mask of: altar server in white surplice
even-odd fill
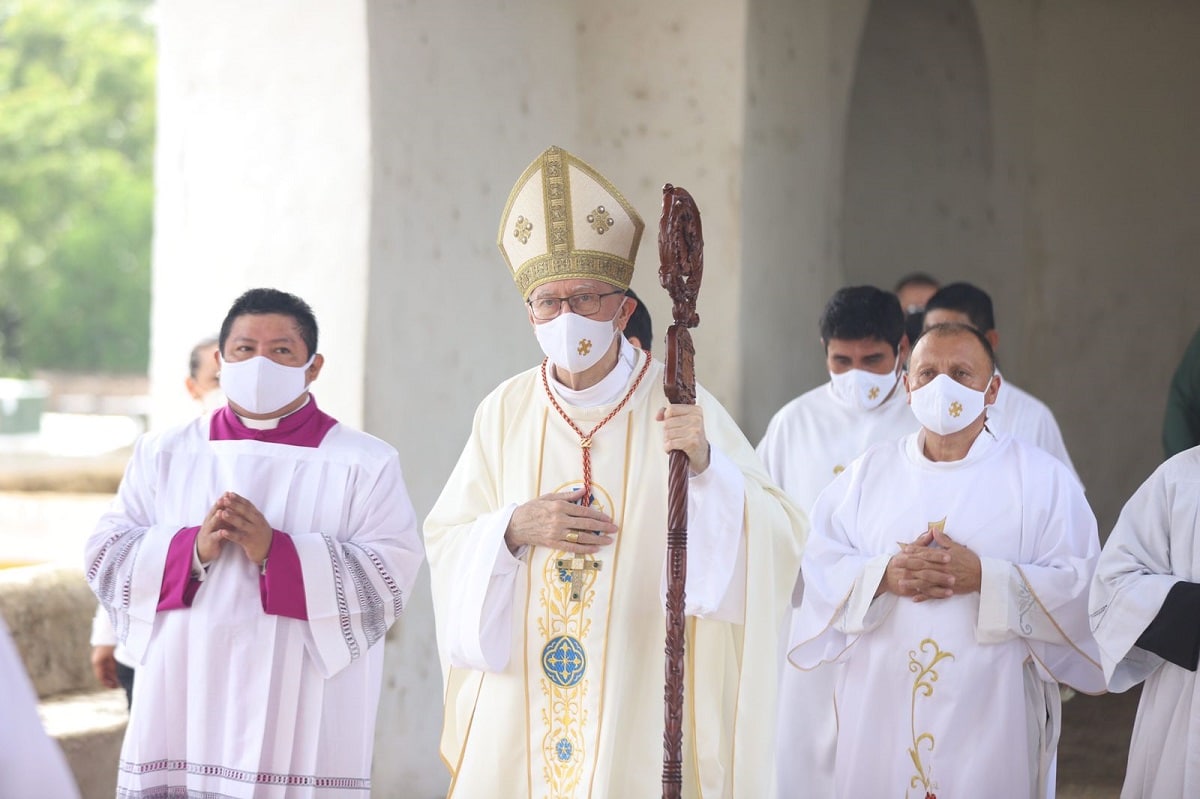
[[[635,303],[626,296],[644,223],[618,191],[587,163],[554,146],[542,153],[519,179],[502,216],[499,245],[526,304],[525,311],[547,359],[501,384],[479,405],[466,447],[425,525],[446,694],[442,755],[452,775],[452,798],[645,797],[660,793],[662,765],[668,450],[681,449],[690,457],[683,796],[764,798],[770,790],[778,640],[806,531],[805,518],[770,481],[750,446],[724,409],[701,388],[695,405],[670,406],[663,392],[663,365],[622,337]]]
[[[1200,691],[1196,676],[1200,652],[1200,446],[1179,453],[1162,464],[1129,499],[1102,551],[1091,591],[1091,617],[1110,691],[1121,692],[1145,681],[1131,739],[1122,799],[1200,796]]]
[[[895,295],[870,286],[840,288],[827,302],[820,321],[820,335],[831,380],[793,399],[773,417],[757,450],[772,478],[807,512],[811,511],[819,493],[854,459],[875,443],[896,440],[920,427],[909,407],[900,379],[908,354],[904,315]],[[835,665],[826,665],[804,672],[786,662],[786,646],[780,656],[785,661],[781,678],[776,761],[778,796],[782,799],[831,796],[837,721],[834,703]],[[792,605],[799,606],[803,587],[798,574]]]
[[[139,439],[113,505],[86,544],[86,575],[138,669],[130,720],[119,764],[118,795],[128,798],[171,796],[242,797],[257,799],[361,799],[369,795],[375,716],[381,683],[384,635],[401,611],[424,554],[395,449],[380,440],[345,426],[319,410],[309,388],[325,362],[317,350],[317,323],[308,305],[292,294],[257,288],[239,297],[228,312],[219,335],[220,383],[229,403],[185,425]]]
[[[927,330],[914,348],[905,380],[910,404],[923,429],[896,442],[876,445],[849,466],[818,498],[803,566],[805,589],[791,662],[804,669],[837,660],[840,664],[836,694],[838,721],[834,797],[958,797],[965,796],[1042,797],[1060,726],[1059,682],[1089,693],[1103,692],[1103,677],[1087,617],[1087,593],[1099,548],[1095,520],[1076,478],[1062,463],[1039,448],[986,429],[986,409],[1003,389],[987,339],[968,325],[938,325]]]

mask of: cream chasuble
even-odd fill
[[[1122,797],[1200,797],[1200,685],[1194,670],[1198,621],[1193,604],[1188,612],[1162,618],[1169,594],[1182,588],[1194,595],[1200,580],[1200,446],[1178,454],[1163,463],[1126,503],[1100,557],[1091,591],[1092,625],[1102,653],[1102,661],[1111,691],[1124,691],[1145,680],[1132,735]],[[1179,665],[1143,647],[1153,645],[1141,638],[1154,623],[1168,623],[1159,634],[1185,653],[1191,664]]]
[[[571,554],[534,547],[514,559],[503,545],[503,532],[514,506],[546,493],[572,490],[582,485],[580,440],[549,402],[537,368],[505,382],[480,405],[467,447],[425,526],[447,694],[441,753],[452,774],[450,798],[552,799],[653,796],[661,790],[665,618],[661,593],[665,555],[667,462],[656,412],[667,403],[662,391],[662,365],[654,361],[627,405],[596,434],[591,445],[593,502],[619,525],[614,544],[595,554],[599,568],[573,563]],[[720,405],[702,390],[698,392],[713,453],[710,469],[691,480],[689,509],[696,523],[731,527],[711,546],[689,551],[687,667],[684,746],[684,796],[763,798],[769,791],[777,662],[774,655],[806,528],[803,517],[770,483],[748,443]],[[730,505],[714,482],[731,472],[743,490],[742,513],[724,523]],[[616,405],[580,409],[559,401],[578,426],[587,432]]]
[[[1096,645],[1088,630],[1086,591],[1099,550],[1095,521],[1079,484],[1063,464],[1042,450],[1006,436],[995,441],[984,431],[962,461],[934,463],[923,456],[923,432],[871,448],[821,494],[813,513],[814,532],[804,557],[805,594],[799,613],[799,642],[789,657],[801,669],[832,661],[843,663],[836,690],[838,725],[834,795],[841,797],[1044,797],[1046,773],[1056,746],[1060,722],[1058,681],[1092,694],[1104,690]],[[873,597],[898,541],[912,541],[933,525],[980,556],[983,573],[981,592],[919,603],[889,594]]]

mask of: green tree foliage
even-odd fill
[[[142,373],[148,364],[153,179],[155,41],[149,14],[152,0],[0,0],[0,373],[41,368]]]

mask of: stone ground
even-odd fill
[[[125,456],[119,453],[92,461],[85,469],[81,461],[71,462],[24,453],[0,453],[0,564],[53,561],[82,566],[82,544],[110,499],[123,467]],[[1064,729],[1059,743],[1058,799],[1118,799],[1139,691],[1134,690],[1124,694],[1109,694],[1096,697],[1076,695],[1063,706]]]

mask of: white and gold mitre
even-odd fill
[[[498,239],[498,245],[524,298],[538,286],[551,281],[573,278],[595,278],[625,290],[629,287],[644,223],[633,207],[607,179],[585,162],[556,146],[550,146],[526,169],[513,188],[502,215]]]

